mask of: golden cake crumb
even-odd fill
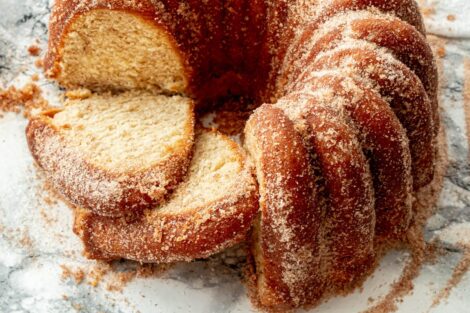
[[[38,59],[35,61],[35,65],[37,68],[41,68],[41,70],[44,66],[44,62],[43,59]]]
[[[0,89],[0,112],[9,112],[20,113],[23,108],[24,110],[24,116],[29,117],[33,114],[35,110],[43,110],[49,108],[49,103],[42,96],[42,91],[35,83],[30,83],[26,85],[20,90],[13,86],[5,90]]]
[[[92,94],[90,90],[89,89],[81,88],[80,89],[76,89],[67,91],[65,94],[65,95],[68,99],[75,100],[81,100],[86,99],[92,96]]]

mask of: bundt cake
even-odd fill
[[[281,310],[315,304],[326,295],[357,286],[376,265],[379,247],[403,241],[416,215],[412,202],[417,192],[434,179],[439,121],[437,69],[418,7],[414,0],[321,0],[314,1],[260,0],[187,0],[57,0],[51,15],[49,48],[45,61],[46,74],[67,89],[86,88],[95,94],[88,99],[73,101],[58,111],[47,112],[32,120],[28,129],[29,144],[35,158],[60,191],[76,206],[75,232],[83,239],[88,257],[99,259],[127,258],[144,262],[168,262],[206,257],[244,239],[250,243],[255,298],[262,307]],[[189,98],[194,101],[196,114],[225,100],[240,98],[259,107],[247,121],[242,144],[249,157],[233,142],[219,133],[201,130],[193,146],[193,115]],[[106,188],[107,198],[93,193],[100,188]],[[154,99],[141,105],[143,95]],[[115,174],[128,171],[126,178]],[[177,165],[165,165],[168,158]],[[180,146],[169,138],[181,140]]]

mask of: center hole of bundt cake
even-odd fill
[[[230,136],[234,136],[242,134],[247,121],[255,109],[259,106],[255,101],[248,98],[237,96],[230,97],[224,97],[219,99],[209,106],[211,109],[202,110],[198,113],[203,124],[210,127],[214,126],[221,132]]]

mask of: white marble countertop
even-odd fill
[[[223,258],[176,265],[157,277],[136,277],[125,283],[118,282],[130,275],[138,265],[130,262],[114,263],[112,272],[103,265],[87,260],[81,255],[82,245],[71,229],[72,219],[70,209],[60,202],[52,201],[44,191],[43,182],[38,176],[27,148],[24,133],[26,121],[20,114],[7,113],[0,121],[0,313],[25,312],[51,313],[74,312],[158,312],[165,313],[188,312],[200,313],[239,312],[255,312],[239,279],[240,271],[236,264],[238,256],[235,251]],[[399,312],[422,313],[470,313],[470,273],[465,273],[443,301],[433,306],[436,295],[446,288],[455,267],[465,255],[457,243],[470,243],[470,155],[469,150],[470,122],[470,2],[466,0],[448,0],[430,1],[422,0],[429,34],[441,36],[431,41],[445,48],[445,55],[439,61],[443,68],[441,104],[447,139],[450,163],[439,205],[439,211],[429,222],[426,236],[428,240],[438,237],[448,251],[434,263],[424,265],[419,276],[413,280],[414,289],[397,304]],[[27,48],[37,42],[44,52],[47,40],[47,22],[51,4],[49,0],[0,0],[0,87],[24,85],[32,74],[38,73],[41,78],[38,83],[51,103],[56,102],[59,92],[54,85],[44,80],[40,72],[33,65],[35,59],[28,55]],[[363,289],[346,297],[334,298],[311,311],[320,313],[350,313],[361,312],[379,301],[388,292],[391,283],[399,277],[410,256],[405,252],[391,252],[384,259],[374,275],[367,280]],[[85,279],[80,281],[82,271]]]

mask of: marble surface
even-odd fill
[[[124,283],[140,265],[130,262],[119,262],[112,265],[113,271],[81,256],[81,244],[71,231],[72,219],[71,212],[64,204],[51,198],[44,190],[44,183],[38,175],[28,152],[24,136],[25,118],[9,112],[0,121],[0,312],[35,312],[42,313],[77,312],[160,312],[164,313],[189,312],[255,312],[240,281],[240,270],[236,263],[241,256],[236,249],[211,260],[176,265],[160,274],[149,277],[136,277]],[[443,71],[441,99],[443,120],[445,125],[450,162],[437,214],[429,221],[426,236],[429,241],[437,237],[449,251],[433,264],[424,265],[419,276],[413,281],[415,289],[398,304],[399,312],[426,313],[450,312],[459,313],[470,312],[470,273],[465,274],[458,285],[450,291],[449,297],[436,306],[431,305],[436,295],[446,286],[463,254],[459,244],[470,244],[470,160],[468,135],[470,115],[470,77],[465,83],[465,75],[470,76],[470,2],[463,0],[422,1],[429,33],[441,37],[432,39],[436,44],[445,46],[445,56],[440,59]],[[0,0],[0,87],[24,85],[32,74],[37,73],[41,78],[38,83],[51,103],[57,103],[60,92],[53,84],[44,80],[40,72],[32,65],[35,59],[28,55],[27,48],[37,42],[44,52],[47,40],[47,23],[51,2],[47,0]],[[408,252],[390,252],[372,277],[367,280],[363,289],[346,297],[334,298],[311,311],[323,313],[329,312],[348,313],[360,312],[379,301],[388,292],[391,283],[399,277],[409,258]]]

